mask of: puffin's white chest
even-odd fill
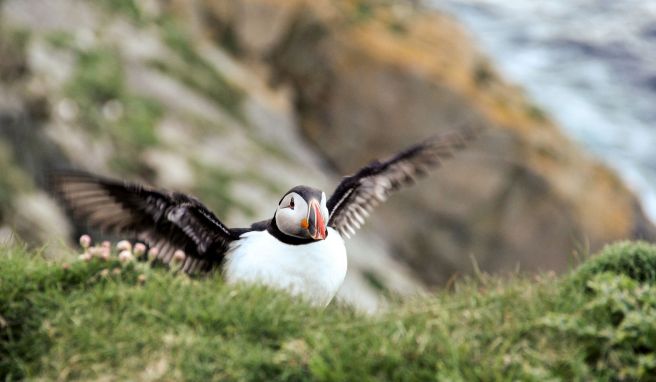
[[[346,251],[343,240],[337,231],[329,227],[327,239],[315,243],[300,245],[291,245],[280,242],[266,231],[254,231],[243,234],[239,240],[235,242],[227,254],[224,269],[224,275],[228,283],[243,282],[249,282],[258,283],[289,291],[293,294],[305,296],[309,301],[318,305],[327,305],[336,293],[343,281],[347,270],[347,262]]]

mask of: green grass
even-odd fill
[[[608,272],[616,274],[622,274],[638,282],[652,284],[656,284],[656,256],[654,256],[654,248],[651,244],[644,242],[640,242],[622,241],[606,247],[604,250],[604,256],[593,257],[580,266],[572,275],[571,279],[580,284],[589,280],[595,275]]]
[[[3,175],[0,178],[0,222],[4,222],[8,220],[8,215],[12,212],[14,198],[21,192],[30,191],[33,187],[29,176],[20,168],[15,160],[12,147],[0,138],[0,171]]]
[[[27,74],[28,68],[26,56],[26,47],[29,41],[30,35],[29,30],[7,26],[0,23],[0,80],[10,83],[16,81]]]
[[[176,78],[186,85],[220,106],[234,117],[243,122],[244,118],[241,107],[244,97],[244,91],[232,85],[224,75],[218,71],[216,67],[206,60],[196,49],[193,36],[188,34],[171,15],[165,14],[156,18],[147,17],[134,0],[102,0],[97,4],[116,14],[121,14],[139,26],[143,26],[156,24],[159,28],[164,42],[179,58],[179,62],[173,62],[166,60],[155,60],[150,63],[152,67]],[[235,43],[227,35],[225,41],[228,49],[236,50]]]
[[[241,107],[244,97],[244,91],[232,85],[225,76],[221,73],[197,51],[193,38],[186,33],[172,18],[165,16],[158,21],[164,42],[171,50],[176,53],[180,60],[179,62],[156,60],[150,63],[155,68],[176,78],[189,87],[217,104],[238,120],[244,119]]]
[[[310,307],[283,294],[259,288],[225,286],[218,276],[194,280],[132,264],[123,268],[120,275],[101,277],[104,268],[122,268],[116,262],[75,262],[65,271],[60,262],[46,261],[19,246],[0,250],[0,379],[7,379],[208,380],[326,380],[337,381],[398,380],[402,381],[431,380],[470,381],[516,380],[529,381],[568,380],[656,380],[656,283],[644,268],[656,265],[656,247],[643,243],[622,243],[608,248],[565,276],[514,277],[503,279],[482,275],[476,280],[461,280],[451,290],[393,305],[388,313],[370,317],[334,303],[324,310]],[[148,276],[144,285],[136,281],[139,273]]]
[[[136,24],[141,25],[147,21],[146,18],[141,11],[140,7],[136,4],[134,0],[101,0],[96,3],[106,9],[107,11],[115,13],[119,13],[125,16]]]
[[[52,46],[56,48],[63,49],[70,49],[75,47],[75,36],[71,33],[67,31],[55,31],[50,33],[45,36],[45,40]]]
[[[231,190],[231,184],[236,180],[236,175],[219,168],[211,167],[195,161],[193,163],[194,172],[197,181],[192,190],[193,194],[198,196],[201,199],[214,211],[221,216],[225,216],[231,213],[234,209],[239,210],[247,216],[254,217],[256,214],[252,207],[233,197]]]
[[[76,70],[64,90],[65,94],[77,104],[80,112],[79,118],[82,125],[92,133],[109,141],[116,148],[110,162],[110,166],[119,173],[146,175],[148,171],[140,160],[140,154],[144,149],[158,145],[155,129],[164,112],[163,107],[153,99],[141,96],[129,91],[125,83],[125,76],[119,52],[107,46],[86,50],[75,50],[77,58]],[[103,110],[111,101],[119,105],[121,111],[113,120],[104,115]],[[65,44],[66,40],[61,37],[56,37],[53,43]]]
[[[102,48],[77,52],[77,69],[67,88],[67,93],[82,102],[89,103],[79,105],[81,109],[92,108],[103,103],[120,97],[125,92],[123,66],[117,51],[113,49]],[[93,124],[94,120],[88,120]]]

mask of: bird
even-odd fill
[[[361,227],[372,210],[402,186],[409,185],[461,149],[477,135],[477,129],[466,128],[449,131],[424,140],[384,160],[374,160],[350,176],[343,177],[329,198],[321,189],[303,185],[295,186],[285,193],[279,201],[272,218],[254,223],[246,228],[229,228],[214,213],[195,197],[178,192],[160,190],[149,186],[112,179],[77,170],[61,170],[51,173],[51,188],[72,217],[104,232],[128,235],[158,250],[155,261],[170,266],[176,253],[183,251],[186,256],[177,270],[192,275],[210,273],[218,269],[228,284],[253,283],[287,291],[319,306],[326,306],[334,297],[344,280],[347,270],[347,255],[344,240],[349,238]]]

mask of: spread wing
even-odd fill
[[[348,237],[364,223],[364,218],[368,216],[372,209],[381,202],[385,201],[390,194],[404,185],[414,184],[415,179],[424,175],[431,169],[439,166],[443,160],[451,157],[454,152],[461,149],[478,134],[478,129],[470,128],[443,134],[415,145],[382,162],[377,160],[372,162],[353,175],[344,177],[326,204],[329,211],[329,225]]]
[[[54,190],[75,218],[84,220],[91,226],[105,231],[134,236],[148,245],[159,249],[158,260],[166,264],[171,261],[176,250],[181,249],[187,255],[181,268],[184,272],[191,273],[210,270],[221,262],[230,242],[239,238],[235,233],[218,220],[215,215],[196,199],[179,193],[158,191],[141,185],[119,182],[80,172],[60,172],[52,175],[52,185]]]

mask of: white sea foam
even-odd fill
[[[632,0],[432,0],[433,5],[452,14],[466,25],[485,51],[492,57],[505,76],[524,87],[535,102],[548,112],[566,131],[569,135],[616,170],[641,197],[647,214],[656,222],[656,1]]]

